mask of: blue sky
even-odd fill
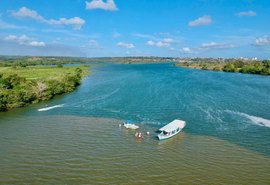
[[[178,57],[247,57],[270,58],[270,0],[264,0],[140,0],[48,0],[44,1],[22,0],[0,0],[0,55],[21,55],[101,57],[120,56],[155,56]]]

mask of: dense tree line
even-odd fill
[[[180,63],[177,65],[191,68],[195,68],[205,70],[223,71],[226,72],[237,72],[250,74],[269,75],[270,75],[270,60],[254,61],[253,61],[233,60],[235,61],[217,62],[206,62],[202,61],[196,62],[186,62]]]
[[[16,68],[21,67],[33,66],[37,66],[42,65],[42,66],[55,65],[72,64],[76,64],[83,63],[80,61],[62,60],[58,61],[52,60],[48,60],[44,59],[36,61],[34,60],[35,61],[28,60],[24,60],[20,59],[20,60],[5,61],[1,61],[0,59],[0,67],[12,67]]]
[[[0,111],[6,111],[18,107],[22,107],[28,104],[39,102],[44,100],[48,100],[53,98],[54,96],[73,91],[80,83],[82,76],[82,69],[76,68],[74,74],[66,74],[59,78],[44,80],[26,80],[25,78],[21,77],[16,74],[11,74],[7,76],[0,74]]]
[[[44,65],[53,65],[74,64],[80,64],[94,62],[112,62],[128,64],[135,63],[152,63],[169,62],[173,61],[173,58],[167,57],[115,57],[93,58],[84,58],[62,57],[13,57],[15,56],[8,57],[4,56],[0,57],[0,67],[12,67],[16,68],[23,67],[31,66]]]
[[[238,72],[242,73],[257,74],[266,75],[270,75],[270,61],[268,60],[265,60],[261,61],[257,61],[249,63],[245,63],[242,61],[229,62],[223,67],[223,71],[228,72]]]

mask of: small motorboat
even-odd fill
[[[132,123],[132,121],[128,120],[129,121],[125,121],[123,122],[123,126],[128,129],[132,129],[135,130],[139,128],[140,127]]]
[[[171,122],[158,130],[158,134],[159,133],[157,136],[159,140],[164,140],[172,137],[179,133],[185,126],[186,124],[186,122],[181,120],[175,120]]]

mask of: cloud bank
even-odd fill
[[[21,45],[26,45],[36,47],[42,47],[47,45],[44,42],[36,41],[33,39],[25,35],[18,36],[14,35],[9,35],[5,37],[5,40],[8,41],[20,44]]]
[[[130,49],[135,47],[134,44],[131,43],[119,42],[118,41],[117,46],[126,48]]]
[[[174,41],[174,40],[170,38],[166,38],[160,41],[153,41],[151,40],[147,41],[146,45],[150,46],[163,47],[167,47],[171,46],[171,45]]]
[[[32,19],[39,22],[44,23],[51,25],[64,25],[62,26],[68,25],[72,26],[74,29],[79,30],[80,30],[85,23],[85,20],[82,19],[78,17],[74,17],[69,19],[65,18],[61,18],[57,20],[53,19],[46,19],[40,15],[36,11],[29,9],[27,7],[23,7],[16,11],[12,11],[10,15],[18,19]]]
[[[270,45],[270,36],[266,36],[257,38],[256,37],[255,44],[253,45],[258,46],[263,46]]]
[[[200,48],[201,49],[226,49],[233,48],[236,46],[234,45],[225,43],[221,43],[212,42],[208,43],[203,43]]]

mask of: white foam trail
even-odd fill
[[[39,109],[37,110],[40,111],[46,111],[57,108],[62,107],[65,105],[63,104],[59,104],[61,105],[50,106],[52,107],[47,107]]]
[[[270,120],[255,116],[244,113],[238,112],[236,112],[228,110],[229,111],[225,111],[227,112],[237,114],[243,116],[248,119],[253,123],[257,125],[262,126],[269,127],[270,129]]]
[[[118,110],[108,109],[103,109],[103,110],[114,113],[120,113],[122,111]]]
[[[270,129],[270,120],[269,120],[259,117],[248,115],[246,114],[245,116],[249,119],[254,123],[260,126],[262,126],[269,127]]]
[[[116,93],[121,89],[119,88],[117,89],[116,89],[113,91],[109,93],[102,96],[98,96],[93,98],[94,99],[87,100],[87,104],[88,103],[95,101],[99,101],[104,100],[110,97]]]

